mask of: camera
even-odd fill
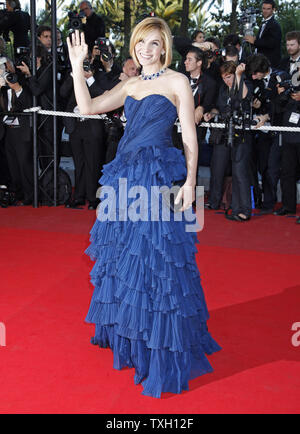
[[[2,18],[5,14],[6,16],[7,11],[6,7],[6,3],[4,2],[0,2],[0,18]]]
[[[88,59],[85,59],[83,62],[83,67],[84,71],[89,72],[87,71],[92,71],[93,67],[92,69],[92,65]]]
[[[95,40],[95,44],[100,52],[101,55],[104,61],[107,62],[111,60],[113,56],[110,50],[109,49],[110,43],[109,39],[108,39],[104,37],[98,37],[96,41]]]
[[[253,100],[257,99],[258,100],[263,104],[266,100],[266,97],[264,93],[262,88],[259,86],[258,86],[254,88],[253,93]]]
[[[68,14],[69,21],[68,26],[69,31],[70,29],[70,33],[74,32],[76,30],[81,30],[83,29],[83,25],[82,20],[85,16],[83,12],[78,13],[73,11],[69,11]]]
[[[254,36],[254,34],[253,29],[256,23],[256,17],[260,12],[260,10],[253,7],[249,7],[242,11],[240,18],[239,17],[239,22],[243,36]]]
[[[30,48],[28,47],[17,47],[16,50],[16,54],[15,65],[18,66],[22,66],[22,62],[24,62],[29,68],[31,67]]]
[[[14,84],[18,82],[18,78],[17,74],[13,73],[10,73],[8,72],[4,74],[3,77],[6,81],[12,84]]]
[[[225,49],[217,49],[215,50],[209,50],[205,52],[207,59],[212,59],[210,58],[217,57],[217,58],[220,57],[225,56]]]
[[[291,94],[299,91],[299,85],[295,85],[293,78],[290,78],[289,74],[285,73],[281,73],[276,75],[276,80],[280,87],[284,88],[285,89],[283,93],[282,92],[281,97],[286,98],[288,98]]]

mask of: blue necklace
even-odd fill
[[[141,74],[141,79],[144,80],[152,80],[159,77],[161,75],[165,72],[167,68],[164,68],[159,71],[155,73],[147,75],[142,71]]]

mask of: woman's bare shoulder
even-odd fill
[[[169,69],[168,72],[168,78],[175,89],[178,89],[178,87],[182,86],[186,87],[185,86],[189,85],[189,81],[187,77],[187,76],[182,73]]]
[[[127,94],[128,95],[129,95],[135,92],[134,91],[137,85],[140,81],[140,80],[139,76],[133,76],[135,77],[130,77],[127,79],[123,81],[124,88]]]

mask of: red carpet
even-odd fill
[[[89,272],[93,264],[84,253],[95,216],[93,211],[42,207],[37,210],[30,207],[0,209],[1,269],[0,320],[6,327],[6,346],[0,346],[1,373],[0,384],[0,413],[151,413],[299,413],[300,391],[300,347],[292,346],[292,325],[300,320],[300,227],[293,218],[269,216],[255,217],[248,223],[229,222],[221,215],[211,211],[205,212],[205,227],[199,235],[200,242],[197,260],[211,317],[208,324],[211,333],[224,350],[209,357],[215,372],[190,382],[190,391],[177,395],[166,394],[161,400],[141,395],[142,387],[133,384],[133,370],[116,371],[112,369],[112,354],[110,350],[100,349],[89,344],[94,328],[84,322],[93,288],[89,282]]]

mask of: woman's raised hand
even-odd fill
[[[80,33],[79,30],[75,30],[67,39],[67,43],[69,52],[69,56],[72,66],[73,69],[77,67],[81,67],[88,53],[88,47],[85,41],[84,32]]]

